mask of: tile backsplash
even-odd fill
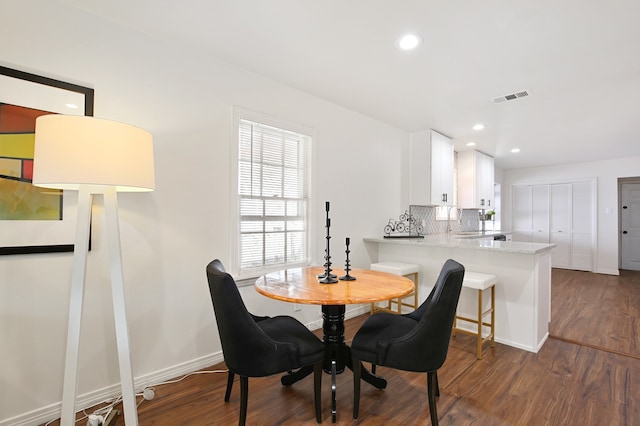
[[[449,207],[426,206],[410,205],[409,214],[413,217],[417,224],[422,225],[425,234],[438,234],[447,232],[447,211]],[[450,225],[453,232],[475,231],[479,229],[479,221],[478,210],[472,209],[458,209],[451,206],[450,215]]]

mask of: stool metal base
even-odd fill
[[[453,335],[455,338],[456,333],[459,332],[477,337],[477,359],[479,360],[483,358],[483,344],[488,341],[490,341],[490,347],[495,348],[495,284],[490,287],[491,293],[491,304],[489,309],[483,312],[483,290],[478,288],[478,301],[477,318],[470,318],[456,315],[454,320]],[[457,323],[458,320],[464,321],[475,324],[477,327],[477,331],[475,332],[464,329],[458,328]],[[489,327],[490,331],[486,337],[483,337],[483,326]],[[490,322],[485,322],[484,319],[487,314],[490,314]]]

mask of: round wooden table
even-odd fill
[[[413,281],[405,277],[377,271],[358,269],[352,269],[349,274],[357,279],[353,281],[338,280],[336,284],[320,284],[318,276],[325,272],[323,267],[308,267],[306,268],[294,268],[270,273],[259,277],[255,284],[256,290],[260,293],[271,298],[294,303],[329,305],[339,305],[369,303],[400,297],[409,294],[414,288]],[[332,273],[340,277],[345,275],[344,269],[333,269]]]
[[[404,296],[414,291],[414,282],[408,278],[383,272],[359,269],[352,269],[349,275],[356,278],[352,281],[340,280],[336,283],[326,284],[320,283],[319,277],[326,271],[321,267],[308,267],[283,270],[261,276],[254,285],[258,292],[270,298],[294,303],[322,305],[323,323],[323,340],[325,344],[325,355],[324,370],[332,375],[332,419],[336,421],[335,375],[343,372],[345,367],[352,369],[350,349],[344,342],[344,317],[346,304],[355,304],[370,303]],[[284,385],[288,386],[305,377],[313,371],[311,366],[283,376],[281,380]],[[385,389],[387,381],[362,368],[362,379],[379,389]],[[338,277],[343,277],[346,271],[337,268],[331,271]]]

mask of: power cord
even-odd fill
[[[117,397],[108,399],[101,402],[95,405],[108,404],[89,414],[84,409],[83,412],[84,416],[76,420],[76,423],[87,420],[86,426],[99,426],[103,425],[118,404],[122,403],[122,396]],[[142,392],[136,393],[136,397],[142,396],[142,399],[138,402],[136,407],[139,407],[144,401],[148,401],[155,398],[155,386],[159,386],[177,383],[192,375],[207,374],[228,373],[227,369],[222,370],[201,370],[189,373],[179,378],[158,383],[154,385],[144,387]],[[44,424],[44,426],[48,426],[57,419],[54,419]]]

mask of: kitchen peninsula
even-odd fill
[[[418,290],[421,302],[425,300],[434,284],[444,262],[450,258],[463,264],[466,270],[496,275],[498,279],[495,292],[495,338],[497,342],[532,352],[538,352],[548,337],[548,329],[550,318],[551,252],[555,245],[551,244],[496,241],[492,239],[466,238],[452,234],[427,235],[423,238],[364,238],[365,243],[371,262],[390,261],[413,263],[420,266]],[[474,317],[477,310],[476,290],[463,289],[460,299],[458,310],[459,314]]]

